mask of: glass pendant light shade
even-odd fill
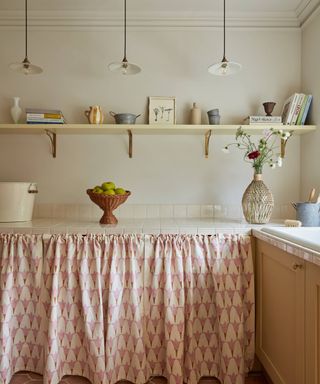
[[[226,12],[226,7],[225,0],[224,1],[223,23],[223,59],[218,63],[213,64],[208,67],[208,72],[211,74],[221,76],[225,76],[232,75],[238,73],[241,69],[242,68],[241,64],[237,63],[238,62],[228,61],[226,58],[226,28],[225,24]]]
[[[21,73],[26,75],[35,74],[39,74],[43,72],[42,68],[38,66],[31,64],[28,58],[28,20],[27,13],[28,7],[27,0],[25,0],[25,58],[22,62],[18,63],[13,63],[9,65],[9,68],[18,73]]]
[[[221,62],[211,65],[208,68],[208,72],[211,74],[221,76],[225,76],[232,75],[238,73],[241,69],[242,68],[241,64],[240,64],[236,62],[231,62],[227,60],[224,58]]]
[[[113,72],[116,72],[121,73],[124,75],[133,75],[138,73],[141,72],[141,68],[137,65],[132,63],[129,63],[126,57],[127,39],[127,27],[126,6],[126,0],[124,0],[124,57],[122,61],[123,62],[113,62],[108,65],[109,70]]]
[[[43,72],[42,68],[38,66],[31,64],[27,58],[20,63],[13,63],[9,65],[9,68],[16,72],[21,73],[26,75],[35,74],[39,74]]]
[[[138,66],[134,64],[128,62],[124,60],[125,61],[119,62],[114,62],[109,64],[108,67],[110,71],[122,73],[124,75],[133,75],[138,73],[141,72],[141,68]]]

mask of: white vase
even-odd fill
[[[17,124],[19,121],[22,111],[22,110],[19,105],[20,98],[18,97],[13,97],[13,105],[10,111],[11,111],[11,116],[14,123]]]

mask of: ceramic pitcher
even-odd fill
[[[84,112],[90,124],[102,124],[104,120],[104,113],[101,108],[100,106],[96,105],[95,106],[91,106],[89,107],[90,109]]]

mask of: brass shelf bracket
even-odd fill
[[[283,158],[285,157],[285,152],[286,148],[287,140],[283,139],[281,139],[281,151],[280,155],[282,159]]]
[[[126,131],[128,132],[129,146],[129,158],[132,158],[133,146],[133,138],[132,131],[130,130]]]
[[[48,129],[45,129],[45,132],[48,137],[49,137],[51,144],[51,151],[53,158],[56,158],[56,143],[57,145],[56,137],[56,133]]]
[[[212,132],[212,130],[208,130],[205,134],[205,158],[208,158],[209,156],[209,148],[210,140]]]

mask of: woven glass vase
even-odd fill
[[[255,174],[254,178],[245,191],[242,198],[242,205],[243,213],[245,218],[248,223],[257,224],[263,224],[268,223],[271,217],[272,212],[274,205],[274,201],[273,196],[271,192],[265,184],[262,179],[262,174]]]

